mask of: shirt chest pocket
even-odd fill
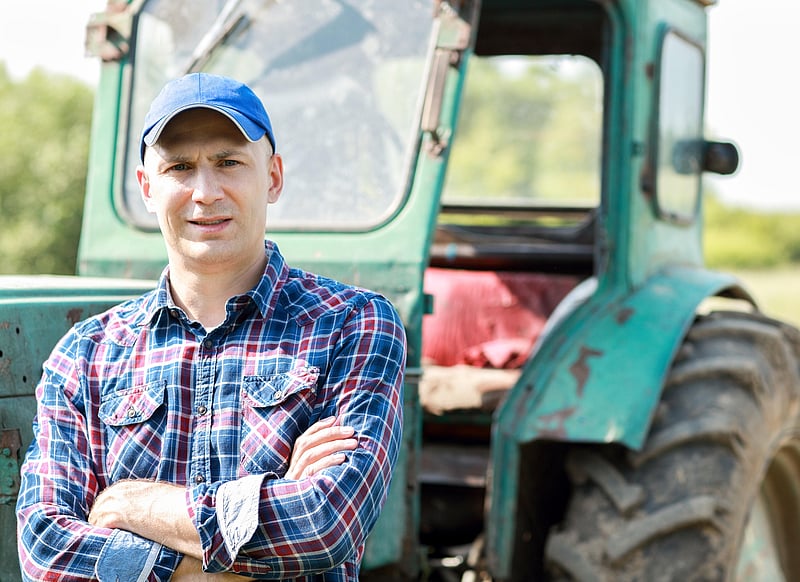
[[[156,478],[162,450],[162,438],[166,431],[166,413],[164,404],[166,388],[166,381],[156,382],[105,395],[102,397],[98,415],[104,426],[107,443],[106,466],[113,481],[126,478]]]
[[[313,367],[302,367],[272,376],[245,376],[242,382],[241,469],[247,474],[273,472],[282,476],[287,470],[294,441],[309,425],[313,414],[319,370]]]

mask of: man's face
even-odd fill
[[[143,167],[137,168],[137,176],[147,210],[157,215],[173,267],[211,273],[247,269],[264,258],[264,236],[267,204],[277,201],[282,188],[282,162],[279,155],[271,155],[271,147],[266,139],[253,143],[247,140],[233,123],[225,116],[212,110],[197,108],[178,114],[164,129],[157,143],[146,149]]]

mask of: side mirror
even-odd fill
[[[704,147],[703,170],[722,175],[729,175],[734,173],[739,168],[740,158],[738,149],[735,143],[731,142],[720,142],[704,141]]]
[[[677,174],[684,175],[696,174],[700,172],[710,172],[725,175],[733,174],[739,168],[739,154],[737,146],[731,142],[716,142],[701,140],[680,140],[675,143],[672,150],[672,165]]]

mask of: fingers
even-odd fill
[[[311,477],[324,469],[342,464],[346,459],[345,453],[335,453],[320,459],[316,462],[303,467],[301,473],[297,478],[301,479]]]
[[[356,449],[358,443],[354,436],[355,432],[352,427],[337,425],[335,417],[329,417],[318,422],[307,429],[296,441],[293,450],[289,469],[285,477],[292,479],[297,479],[311,476],[324,469],[338,465],[344,462],[346,458],[344,452]]]
[[[327,418],[326,420],[317,423],[311,427],[299,437],[295,443],[293,450],[293,456],[302,456],[319,447],[323,447],[322,454],[329,449],[324,446],[331,443],[335,443],[350,439],[354,434],[355,430],[351,427],[336,425],[332,425]]]
[[[336,423],[338,417],[332,416],[318,421],[306,430],[300,438],[307,437],[319,432],[320,431],[332,426]]]

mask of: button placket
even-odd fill
[[[195,422],[195,428],[193,432],[192,461],[193,482],[198,485],[204,483],[211,478],[210,472],[210,425],[211,421],[210,406],[213,396],[214,371],[216,363],[214,342],[205,338],[201,343],[196,364],[195,391],[194,400]]]

